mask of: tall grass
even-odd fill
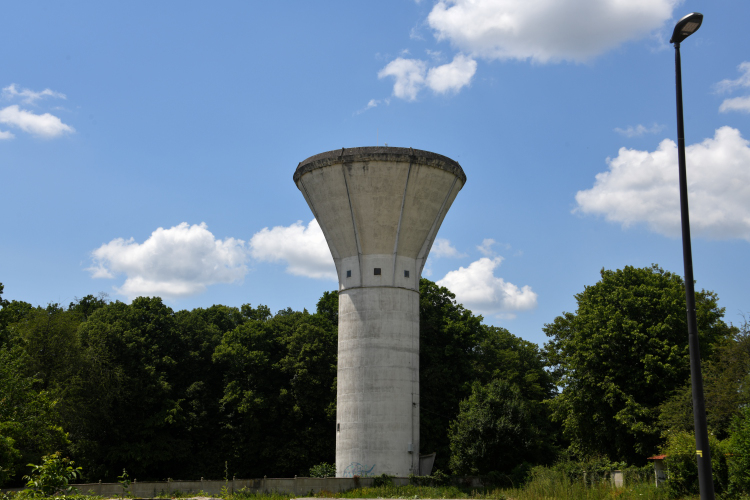
[[[342,498],[465,499],[530,500],[550,500],[554,499],[591,500],[670,500],[665,488],[656,488],[651,479],[632,476],[627,479],[624,487],[613,487],[608,480],[594,480],[587,484],[581,479],[574,479],[562,471],[544,467],[533,468],[531,479],[524,485],[516,488],[474,490],[453,486],[398,486],[388,485],[377,487],[359,488],[340,493],[320,492],[316,497]]]
[[[667,500],[668,498],[665,488],[656,488],[652,481],[646,480],[630,480],[622,487],[614,487],[607,481],[597,481],[592,484],[587,484],[582,480],[574,480],[556,470],[538,467],[534,469],[531,480],[524,487],[507,490],[503,492],[507,497],[519,500],[576,499],[597,500],[613,499],[626,500]]]
[[[427,486],[409,485],[405,486],[383,485],[385,486],[358,488],[339,493],[321,492],[315,495],[316,497],[333,498],[376,498],[391,499],[395,498],[424,499],[490,499],[505,500],[505,495],[499,490],[490,491],[484,490],[468,490],[453,486]]]

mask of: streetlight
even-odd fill
[[[697,329],[693,271],[689,221],[684,134],[681,73],[680,43],[700,28],[704,16],[699,13],[691,13],[679,20],[676,25],[670,43],[674,43],[675,51],[678,152],[681,216],[687,314],[694,422],[700,496],[702,500],[714,500],[715,496],[712,476],[711,461],[706,420],[703,383],[701,372],[699,341]]]

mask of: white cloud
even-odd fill
[[[65,124],[57,117],[49,113],[38,115],[26,110],[19,109],[18,105],[12,105],[0,110],[0,123],[17,127],[24,131],[41,137],[50,138],[59,136],[66,133],[71,133],[75,130],[70,126]]]
[[[37,100],[47,97],[51,97],[63,99],[66,99],[65,94],[47,89],[37,92],[27,89],[18,90],[15,84],[12,84],[2,89],[2,96],[6,99],[12,99],[18,97],[23,98],[22,102],[29,104],[33,104]]]
[[[252,257],[260,261],[273,262],[284,261],[287,265],[287,272],[294,275],[322,279],[337,280],[335,266],[323,233],[317,221],[314,219],[305,227],[301,220],[287,227],[277,226],[272,229],[264,228],[253,236],[249,243]]]
[[[725,92],[730,92],[738,88],[750,87],[750,62],[743,62],[738,66],[738,70],[743,74],[738,79],[732,80],[726,79],[719,82],[715,85],[716,91],[720,93]],[[725,99],[720,106],[719,111],[722,112],[737,111],[750,113],[750,96],[745,96],[733,98]]]
[[[493,275],[495,270],[503,260],[500,256],[493,258],[483,257],[472,263],[466,268],[462,267],[449,273],[441,280],[436,283],[447,288],[456,294],[457,301],[474,312],[486,315],[494,315],[507,318],[513,318],[515,312],[533,309],[537,306],[537,294],[528,286],[519,287]]]
[[[422,60],[398,58],[392,61],[377,74],[380,79],[390,76],[394,78],[393,96],[413,102],[419,93],[426,85],[436,93],[458,92],[463,87],[469,85],[476,71],[477,62],[459,53],[450,63],[428,69],[426,62]]]
[[[640,124],[635,127],[629,126],[625,129],[617,128],[613,129],[620,134],[627,137],[632,137],[641,136],[645,134],[655,134],[661,132],[665,126],[654,123],[651,127],[646,127]]]
[[[386,99],[379,100],[375,99],[371,99],[365,107],[355,112],[354,115],[358,115],[378,106],[381,104],[390,105],[390,98]]]
[[[743,74],[738,79],[734,80],[725,79],[717,83],[715,87],[716,87],[717,92],[723,92],[735,90],[737,88],[746,87],[750,87],[750,62],[743,62],[738,66],[738,70]]]
[[[497,242],[493,239],[488,239],[484,239],[481,245],[477,246],[477,249],[484,255],[488,257],[494,256],[495,252],[490,248]]]
[[[203,292],[208,285],[241,281],[247,272],[246,264],[247,252],[244,241],[232,238],[217,240],[204,223],[193,225],[184,222],[169,229],[157,228],[144,243],[137,243],[132,239],[117,238],[93,251],[93,265],[89,270],[94,278],[112,278],[123,273],[127,277],[122,287],[116,288],[117,292],[130,298],[144,296],[185,297]]]
[[[591,189],[577,192],[576,199],[578,206],[573,212],[603,215],[608,221],[621,223],[623,227],[644,222],[652,231],[669,236],[678,236],[680,232],[680,216],[678,182],[677,149],[674,142],[667,139],[662,141],[656,151],[652,152],[621,148],[616,158],[607,160],[609,171],[596,174],[596,182]],[[714,137],[686,147],[686,154],[691,230],[694,235],[712,238],[741,238],[750,241],[750,143],[742,137],[738,130],[726,126],[716,130]]]
[[[720,106],[719,112],[738,111],[750,113],[750,96],[746,96],[744,97],[740,97],[732,98],[724,100]]]
[[[8,131],[0,131],[0,140],[7,140],[12,139],[16,136],[15,135]]]
[[[584,61],[615,47],[626,41],[643,37],[661,27],[672,15],[673,9],[681,0],[441,0],[432,8],[427,20],[439,40],[448,40],[461,51],[475,57],[494,59],[530,59],[542,63],[561,60]]]
[[[463,87],[469,85],[476,71],[477,66],[477,62],[461,54],[456,55],[451,63],[432,68],[427,72],[426,83],[435,93],[457,92]]]
[[[452,246],[449,240],[440,238],[436,238],[434,242],[432,248],[430,252],[430,257],[441,258],[441,257],[456,258],[464,257],[467,255],[459,252],[456,248]]]
[[[391,76],[395,79],[393,91],[393,95],[400,98],[411,101],[415,100],[420,89],[424,86],[426,69],[426,62],[415,59],[405,59],[399,57],[386,65],[378,74],[379,79]]]

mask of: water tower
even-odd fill
[[[467,179],[459,163],[440,154],[408,148],[384,147],[360,147],[331,151],[312,156],[299,164],[293,177],[323,231],[336,267],[339,283],[338,367],[337,378],[336,463],[337,477],[372,476],[384,473],[401,477],[419,473],[419,281],[426,259],[447,211]]]

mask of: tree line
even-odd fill
[[[41,456],[60,451],[83,467],[84,480],[113,480],[124,470],[137,479],[305,476],[313,465],[334,461],[338,292],[324,292],[314,312],[285,309],[272,314],[267,306],[214,307],[174,311],[157,298],[138,297],[129,304],[90,294],[67,305],[38,306],[3,298],[0,285],[0,482],[18,485],[28,463],[40,463]],[[577,311],[564,313],[543,328],[549,340],[542,348],[511,334],[508,330],[484,324],[482,318],[458,304],[450,291],[422,278],[420,285],[420,361],[421,453],[437,452],[436,468],[458,474],[513,474],[528,466],[595,457],[638,465],[669,444],[670,435],[692,432],[684,284],[680,277],[656,267],[602,270],[600,281],[576,295]],[[703,360],[709,428],[717,439],[728,439],[749,425],[744,410],[750,402],[750,333],[747,322],[737,328],[724,322],[716,293],[703,290],[695,294]]]

